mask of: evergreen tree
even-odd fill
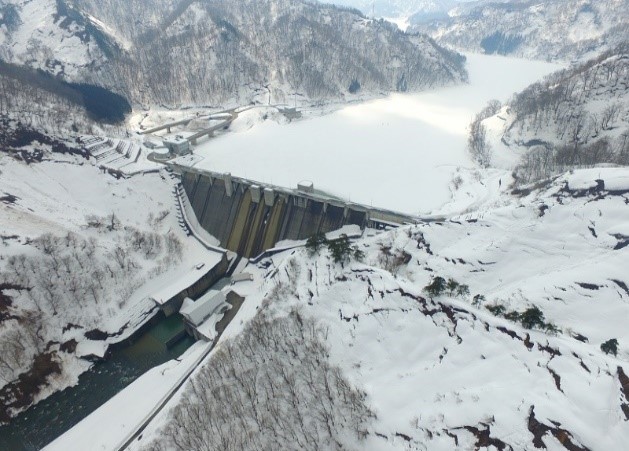
[[[431,283],[424,288],[424,292],[430,296],[433,297],[439,296],[445,292],[447,284],[444,278],[437,276],[431,282]]]
[[[543,313],[538,307],[534,306],[534,307],[527,309],[526,311],[519,315],[519,318],[523,327],[527,329],[532,329],[537,326],[541,327],[545,326],[545,318]]]
[[[327,244],[333,258],[336,263],[344,263],[348,261],[351,255],[352,249],[349,238],[343,233],[338,239],[330,241]]]
[[[322,246],[328,243],[326,236],[322,233],[318,233],[318,234],[311,236],[307,241],[305,246],[308,250],[311,256],[318,253]]]
[[[446,286],[448,292],[450,296],[452,296],[459,286],[459,283],[455,280],[451,278],[449,278]]]
[[[617,339],[611,339],[601,344],[601,346],[600,347],[602,351],[609,355],[610,354],[617,356],[618,348],[618,343]]]

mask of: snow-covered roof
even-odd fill
[[[622,191],[629,190],[629,175],[624,171],[617,168],[593,168],[576,171],[575,173],[566,175],[566,180],[570,189],[575,190],[581,190],[595,188],[598,180],[603,180],[604,184],[604,189],[612,191]]]
[[[215,266],[220,262],[220,254],[209,254],[212,258],[203,262],[203,265],[199,264],[187,269],[172,272],[166,277],[164,277],[160,280],[161,284],[150,296],[157,304],[162,305],[198,281],[203,277]]]
[[[247,272],[243,272],[232,276],[232,281],[231,279],[232,284],[245,281],[251,281],[253,280],[253,276],[251,273]]]
[[[222,302],[215,310],[201,325],[196,328],[197,332],[208,340],[210,341],[214,340],[217,336],[216,326],[222,319],[225,313],[220,313],[230,309],[231,305],[226,302]]]
[[[193,326],[199,326],[223,304],[225,303],[226,298],[224,293],[211,290],[192,304],[188,303],[179,311]]]
[[[175,135],[177,136],[172,136],[167,138],[163,141],[165,145],[177,145],[187,143],[187,139],[185,138],[181,135]]]

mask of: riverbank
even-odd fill
[[[218,343],[223,333],[237,315],[245,299],[227,287],[227,302],[232,306],[216,324],[216,338],[212,342],[198,341],[180,357],[152,369],[117,394],[78,424],[46,447],[45,451],[65,451],[69,449],[112,450],[124,449],[137,439],[142,437],[144,430],[177,397],[179,390],[196,369],[208,356]]]
[[[15,451],[40,449],[71,428],[145,373],[167,362],[172,362],[179,358],[195,341],[187,336],[169,348],[166,343],[183,329],[183,323],[177,315],[165,319],[160,312],[154,316],[132,335],[109,351],[107,359],[94,363],[89,370],[79,376],[75,385],[53,394],[16,417],[7,425],[0,427],[0,449]]]

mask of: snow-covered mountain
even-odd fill
[[[162,0],[134,2],[79,0],[3,0],[1,17],[0,57],[5,61],[37,68],[72,81],[82,81],[105,87],[123,95],[135,105],[159,105],[170,106],[214,104],[228,102],[247,103],[251,101],[280,102],[297,96],[311,100],[340,99],[357,94],[378,94],[393,91],[419,90],[465,80],[462,57],[444,50],[426,37],[405,35],[389,24],[367,19],[357,12],[300,0],[229,1],[225,2],[183,0],[175,3]]]
[[[463,4],[449,11],[448,18],[414,25],[411,29],[428,33],[439,42],[460,50],[518,56],[528,58],[550,60],[575,60],[594,56],[604,49],[612,48],[629,38],[629,2],[625,0],[602,0],[598,1],[584,0],[545,0],[539,1],[519,0],[501,2],[487,1]]]
[[[72,7],[64,0],[1,0],[0,5],[0,58],[4,61],[28,66],[32,68],[41,69],[53,75],[59,75],[70,81],[79,81],[85,71],[97,70],[113,56],[119,52],[121,44],[108,31],[107,27],[92,17]]]
[[[478,116],[471,129],[483,133],[487,130],[487,137],[497,164],[523,155],[517,174],[522,181],[528,182],[567,170],[571,168],[604,164],[629,165],[629,47],[623,45],[583,64],[554,73],[519,93],[505,106],[494,105]]]
[[[206,258],[199,243],[189,239],[178,223],[171,190],[175,183],[157,173],[161,166],[147,161],[145,149],[131,139],[115,138],[126,132],[118,127],[99,123],[90,115],[79,92],[55,79],[21,67],[0,62],[0,423],[54,392],[77,382],[78,375],[92,366],[84,357],[94,352],[104,352],[110,342],[127,337],[154,313],[154,306],[141,292],[148,280],[157,285],[165,273],[192,267]],[[140,177],[120,177],[134,172],[147,172]]]
[[[629,198],[629,180],[626,169],[580,170],[549,181],[544,187],[500,195],[474,213],[450,220],[410,226],[357,240],[354,244],[365,253],[363,261],[336,262],[325,248],[314,255],[305,250],[287,252],[249,267],[255,281],[232,288],[247,298],[240,313],[202,369],[172,403],[170,413],[162,413],[131,449],[263,449],[281,447],[289,439],[301,449],[414,449],[447,450],[493,449],[506,450],[564,449],[573,450],[622,449],[629,440],[629,335],[626,325],[629,314],[629,281],[625,270],[629,232],[626,211]],[[439,278],[453,281],[440,294],[425,289]],[[601,344],[617,340],[617,355],[603,353]]]
[[[425,19],[433,19],[445,17],[448,11],[459,3],[455,0],[356,0],[325,0],[324,2],[355,8],[370,16],[392,18],[407,18],[412,16],[421,17]]]
[[[147,296],[170,278],[183,276],[201,262],[214,266],[216,257],[188,235],[179,225],[172,190],[175,182],[160,174],[158,164],[146,162],[146,156],[134,153],[133,158],[146,163],[145,174],[129,178],[114,177],[100,168],[107,158],[130,161],[115,151],[121,148],[139,150],[129,142],[116,139],[97,141],[101,149],[92,148],[93,153],[64,129],[66,122],[50,120],[55,111],[61,115],[77,114],[68,121],[76,120],[80,127],[97,127],[81,118],[80,112],[67,107],[55,110],[58,105],[42,92],[35,92],[50,111],[27,124],[8,119],[3,120],[0,139],[0,423],[54,392],[76,383],[79,375],[90,368],[91,363],[84,358],[92,354],[103,356],[108,344],[125,339],[156,313],[154,302]]]

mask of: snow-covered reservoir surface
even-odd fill
[[[209,141],[194,150],[205,159],[195,166],[219,172],[230,172],[235,175],[281,186],[294,187],[302,180],[312,180],[317,188],[352,201],[413,214],[431,212],[447,204],[451,197],[451,182],[457,167],[473,167],[466,150],[467,128],[476,113],[491,99],[506,100],[513,94],[561,67],[548,63],[502,57],[468,54],[469,84],[416,94],[396,94],[383,99],[344,108],[329,115],[282,125],[269,120],[239,133],[231,133]]]

